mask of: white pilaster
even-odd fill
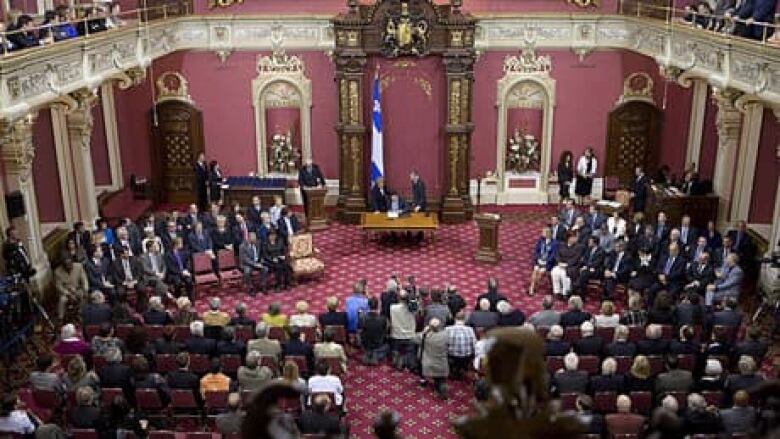
[[[59,105],[50,106],[53,137],[63,205],[64,218],[66,223],[71,223],[80,217],[79,212],[73,160],[69,145],[70,144],[64,106]]]
[[[114,87],[113,82],[107,82],[101,85],[101,99],[108,154],[109,163],[111,178],[111,190],[120,190],[124,185],[122,167],[120,139],[118,134],[114,94]]]
[[[713,97],[718,107],[716,123],[718,135],[718,146],[713,181],[714,192],[719,196],[718,221],[721,229],[728,225],[734,181],[734,165],[739,144],[742,121],[742,115],[735,106],[736,99],[740,96],[740,92],[730,89],[714,89]]]
[[[748,220],[752,198],[753,187],[763,118],[763,105],[752,101],[744,106],[744,118],[740,141],[738,160],[734,184],[730,219],[734,221],[741,220]]]
[[[705,80],[694,79],[693,81],[691,112],[685,161],[686,169],[694,163],[697,170],[700,160],[704,120],[706,109],[706,104],[708,84]]]
[[[91,151],[91,138],[94,122],[91,108],[95,104],[96,98],[95,92],[82,90],[73,95],[78,103],[77,107],[66,114],[66,120],[73,163],[80,220],[90,225],[99,216]]]

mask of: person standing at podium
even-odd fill
[[[425,184],[420,178],[419,173],[415,170],[410,172],[411,190],[412,198],[411,209],[415,212],[425,212],[427,207],[426,190]]]
[[[326,186],[326,182],[322,173],[318,165],[314,164],[311,158],[305,159],[303,167],[299,171],[298,181],[300,188],[305,211],[308,213],[308,209],[307,198],[305,189],[318,187],[325,188]]]
[[[635,172],[635,178],[632,182],[631,187],[631,196],[633,212],[644,212],[648,193],[648,182],[643,169],[641,166],[637,166]]]

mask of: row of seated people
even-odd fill
[[[777,39],[773,38],[775,18],[776,0],[759,0],[747,2],[738,2],[734,0],[720,0],[712,3],[705,1],[696,1],[684,7],[683,21],[699,28],[727,34],[731,34],[762,41],[766,41],[771,38],[771,42],[778,43]]]
[[[755,249],[744,222],[740,222],[735,230],[722,237],[712,224],[703,232],[691,226],[689,216],[684,216],[680,225],[675,227],[669,224],[664,212],[660,212],[655,224],[645,224],[640,214],[630,225],[616,213],[608,218],[598,212],[593,204],[587,214],[581,216],[570,202],[544,229],[534,248],[532,273],[528,293],[533,296],[537,285],[549,274],[554,295],[583,294],[591,282],[600,281],[605,299],[610,299],[618,285],[623,285],[647,295],[649,304],[659,291],[666,290],[675,296],[682,292],[693,292],[705,296],[707,306],[715,300],[738,296],[744,275],[740,262],[749,263],[755,255]]]
[[[9,24],[0,21],[0,52],[6,53],[23,49],[40,46],[105,31],[125,25],[124,20],[120,17],[121,9],[119,2],[112,2],[105,6],[95,6],[84,9],[84,17],[79,19],[75,8],[65,5],[58,5],[55,9],[45,11],[42,22],[36,23],[32,16],[25,14],[9,14]]]

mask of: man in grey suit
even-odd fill
[[[248,240],[240,244],[239,251],[239,258],[244,278],[244,282],[248,289],[248,293],[253,296],[256,294],[255,287],[252,281],[252,273],[257,270],[260,274],[261,290],[265,295],[268,268],[263,265],[261,261],[261,250],[257,241],[257,236],[255,232],[248,233]]]
[[[216,416],[215,423],[218,430],[222,435],[239,434],[241,431],[241,426],[245,416],[240,407],[241,398],[239,394],[234,392],[229,395],[227,401],[228,411]]]
[[[755,408],[749,406],[749,396],[746,390],[739,390],[733,395],[734,407],[720,411],[721,420],[725,433],[732,435],[736,433],[746,433],[750,432],[755,424],[756,418],[756,413]]]
[[[725,266],[714,283],[709,285],[705,297],[705,305],[712,306],[715,301],[720,301],[728,297],[738,299],[744,275],[743,271],[739,266],[739,256],[732,252],[727,257]]]
[[[158,296],[165,296],[168,292],[167,286],[164,282],[166,271],[165,263],[158,244],[156,241],[147,241],[146,246],[147,251],[141,258],[141,264],[143,275],[143,283],[147,286],[153,287]]]
[[[552,384],[555,394],[558,395],[565,393],[585,393],[587,389],[589,379],[586,371],[578,370],[579,358],[575,353],[571,352],[564,357],[564,369],[555,373],[552,378]]]
[[[551,327],[560,323],[560,313],[552,309],[554,304],[554,300],[552,296],[548,295],[544,297],[542,304],[542,310],[538,311],[531,316],[528,321],[536,327]]]
[[[694,384],[691,371],[680,369],[678,366],[678,357],[675,355],[667,355],[666,362],[667,371],[658,375],[655,384],[655,392],[657,397],[661,397],[664,393],[673,392],[689,392]]]
[[[256,338],[247,342],[247,352],[255,351],[259,352],[262,356],[269,356],[274,358],[278,362],[281,355],[281,347],[278,340],[268,338],[268,326],[264,321],[257,324],[255,330]]]

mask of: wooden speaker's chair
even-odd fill
[[[325,272],[325,265],[323,261],[315,256],[317,252],[314,247],[312,234],[308,233],[291,236],[289,242],[289,261],[293,276],[296,280],[302,277],[311,277],[321,275]]]

